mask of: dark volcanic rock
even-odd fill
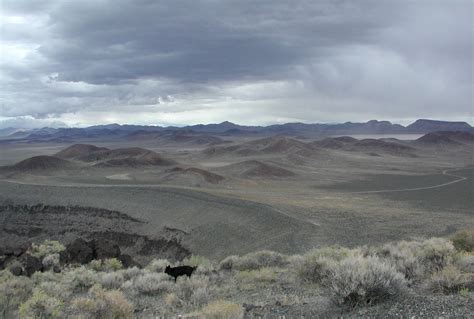
[[[0,255],[0,269],[4,269],[5,265],[5,263],[7,260],[7,256],[3,255]]]
[[[60,259],[61,263],[73,263],[86,264],[93,260],[94,256],[94,251],[91,243],[87,242],[83,238],[78,238],[66,246],[66,249],[60,253]]]
[[[42,263],[40,259],[34,256],[30,255],[25,255],[25,256],[22,261],[24,269],[24,274],[28,276],[30,276],[36,272],[38,271],[42,271],[43,267]]]
[[[20,263],[19,262],[15,262],[8,268],[13,275],[18,276],[22,275],[23,273],[23,269]]]
[[[94,254],[94,259],[99,259],[116,258],[120,257],[121,253],[120,247],[115,243],[109,240],[94,240],[93,242]]]
[[[135,267],[133,266],[141,267],[141,265],[135,261],[133,259],[130,255],[122,254],[124,255],[120,255],[118,258],[122,264],[123,267],[126,268]]]
[[[69,244],[67,249],[60,254],[61,264],[70,263],[86,263],[95,258],[118,258],[124,250],[136,261],[143,264],[148,263],[151,258],[166,258],[174,261],[183,259],[191,254],[181,243],[182,238],[188,235],[184,232],[177,232],[177,230],[164,230],[155,238],[137,234],[137,230],[142,226],[144,222],[117,211],[91,207],[43,205],[20,205],[9,204],[0,206],[0,214],[4,223],[0,223],[0,257],[4,257],[3,267],[7,267],[15,259],[28,251],[31,242],[40,242],[47,238]],[[74,242],[70,241],[77,238],[84,238]],[[3,259],[0,258],[0,267]]]

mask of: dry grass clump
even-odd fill
[[[253,252],[243,256],[230,256],[221,261],[220,265],[220,269],[231,270],[231,269],[238,270],[250,270],[259,269],[265,267],[283,267],[289,264],[288,257],[282,254],[276,252],[268,251],[264,250],[264,251]]]
[[[71,310],[74,315],[83,318],[105,318],[124,319],[133,318],[133,306],[127,300],[121,292],[117,290],[107,291],[97,285],[95,285],[90,289],[87,297],[78,297],[71,302]]]
[[[217,300],[207,305],[202,309],[202,313],[206,319],[239,319],[243,318],[244,314],[244,310],[241,305],[236,304],[229,301]]]
[[[346,303],[352,306],[361,305],[370,305],[400,293],[405,288],[405,278],[393,266],[377,257],[371,256],[368,257],[358,256],[344,258],[334,269],[330,271],[331,274],[326,281],[325,285],[333,294],[336,300],[340,303]]]
[[[451,239],[455,248],[458,250],[463,251],[470,252],[474,251],[474,228],[470,228],[472,229],[467,229],[461,230],[457,232],[453,235]]]
[[[50,319],[59,318],[57,319],[65,317],[62,312],[64,308],[64,303],[61,299],[54,297],[50,296],[40,289],[35,289],[32,296],[26,301],[19,306],[18,311],[20,318],[52,318]]]
[[[173,284],[170,279],[169,275],[162,273],[148,273],[141,276],[137,277],[133,283],[133,289],[140,294],[149,295],[158,295],[167,292],[171,291]]]
[[[439,271],[433,274],[427,283],[428,289],[434,292],[438,292],[448,294],[453,293],[457,293],[467,286],[470,282],[470,277],[467,273],[463,273],[455,267],[450,265]]]

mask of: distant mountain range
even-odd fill
[[[31,142],[51,141],[56,142],[67,142],[79,139],[96,138],[104,138],[111,139],[129,137],[146,136],[154,132],[158,135],[165,134],[169,137],[175,134],[198,135],[202,134],[226,136],[241,135],[254,135],[271,136],[280,135],[302,137],[321,137],[335,135],[374,134],[423,134],[438,131],[467,131],[474,132],[474,128],[466,122],[455,122],[420,119],[406,127],[386,121],[373,120],[363,123],[355,123],[349,122],[337,124],[320,124],[290,123],[265,126],[243,126],[226,121],[218,124],[194,125],[183,127],[170,127],[135,125],[125,125],[115,124],[91,126],[86,128],[43,128],[26,131],[18,128],[7,128],[0,130],[0,135],[5,139],[25,140]]]

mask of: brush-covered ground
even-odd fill
[[[198,266],[190,278],[180,276],[176,282],[163,271],[172,262],[164,259],[155,259],[143,268],[132,267],[124,269],[117,259],[94,260],[86,265],[60,264],[60,252],[65,249],[61,243],[53,241],[31,246],[28,253],[41,259],[44,269],[55,269],[49,271],[37,272],[30,276],[14,276],[8,268],[0,272],[0,318],[176,318],[280,318],[382,317],[393,318],[466,318],[474,316],[474,229],[456,232],[451,238],[436,238],[394,242],[376,246],[366,246],[350,249],[342,247],[329,247],[313,250],[301,255],[286,255],[269,251],[260,251],[241,256],[229,256],[219,262],[193,255],[178,264]]]

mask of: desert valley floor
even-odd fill
[[[79,236],[90,238],[101,236],[118,238],[130,253],[145,261],[152,252],[172,258],[181,249],[216,260],[231,254],[242,254],[256,250],[269,249],[285,253],[300,253],[316,247],[338,244],[348,246],[371,244],[418,237],[446,236],[461,228],[473,227],[474,171],[472,134],[453,133],[433,133],[410,139],[375,136],[371,138],[331,137],[318,139],[278,136],[223,136],[179,134],[164,137],[134,135],[122,140],[87,139],[72,142],[16,143],[2,143],[0,155],[0,195],[1,223],[0,240],[10,244],[47,239],[69,239]],[[163,239],[171,246],[164,250],[156,245]]]

